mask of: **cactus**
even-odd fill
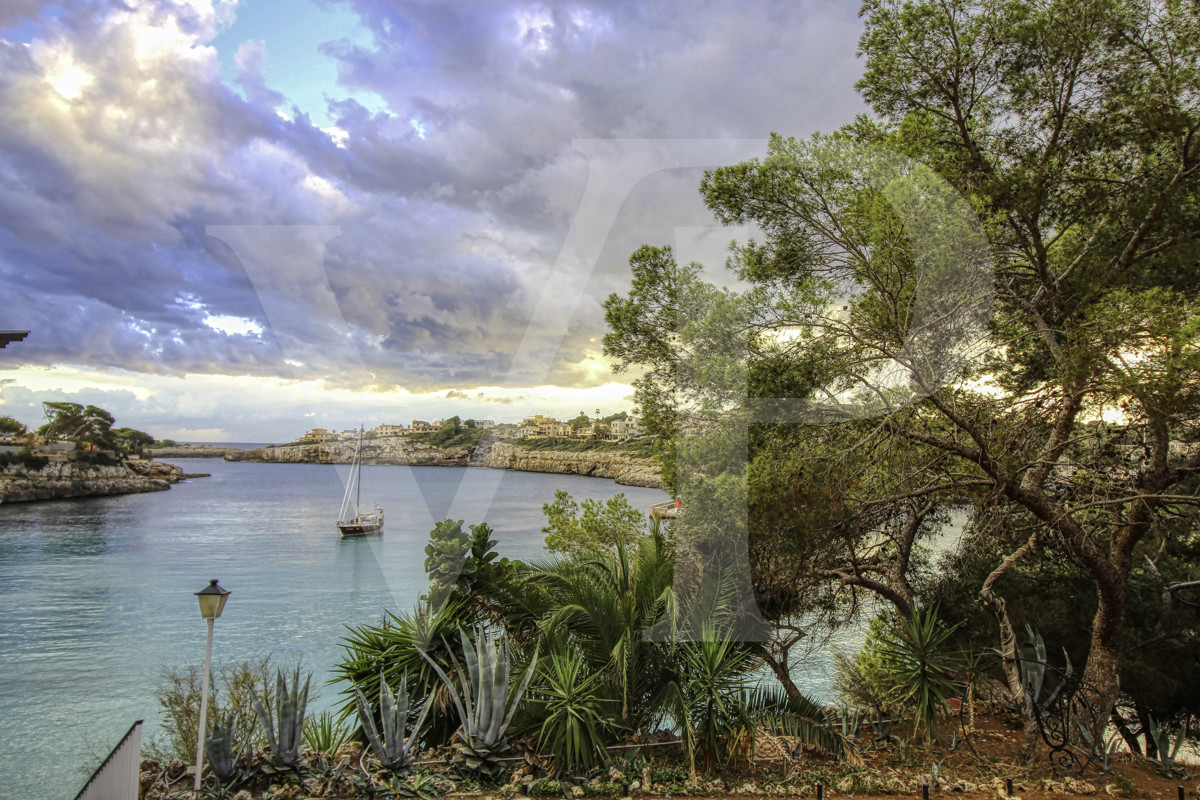
[[[505,733],[533,676],[537,661],[536,651],[515,693],[509,694],[510,655],[504,640],[489,644],[483,631],[477,629],[474,647],[464,631],[460,628],[466,671],[465,675],[455,660],[458,682],[456,686],[437,663],[422,653],[447,688],[458,712],[462,726],[453,745],[456,753],[453,759],[462,769],[487,775],[493,775],[500,771],[498,760],[509,748]]]
[[[408,717],[407,672],[400,683],[398,695],[393,694],[381,670],[380,677],[380,714],[384,735],[381,737],[368,701],[359,688],[355,687],[355,700],[363,730],[374,753],[384,768],[393,771],[403,771],[409,769],[413,762],[412,746],[424,723],[427,714],[431,707],[434,696],[431,692],[406,741],[405,735]]]
[[[223,720],[218,713],[214,718],[212,728],[206,735],[205,750],[214,775],[221,781],[228,781],[239,774],[239,764],[244,762],[250,747],[251,738],[247,736],[240,749],[235,746],[235,733],[238,717],[236,713],[230,712]]]
[[[263,769],[268,772],[298,768],[302,763],[300,757],[300,747],[303,740],[304,718],[311,678],[310,672],[302,688],[299,683],[300,669],[297,665],[290,691],[281,670],[277,670],[277,677],[275,697],[275,719],[265,708],[257,693],[252,690],[252,703],[255,713],[264,729],[270,752],[270,761]]]

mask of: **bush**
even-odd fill
[[[158,737],[154,737],[147,746],[147,752],[158,761],[176,760],[185,763],[195,763],[201,689],[202,665],[191,663],[178,667],[164,667],[162,674],[162,682],[154,694],[164,712]],[[239,717],[234,739],[240,742],[251,736],[255,750],[266,742],[261,731],[257,731],[251,699],[254,690],[264,697],[273,696],[273,686],[269,680],[272,670],[269,655],[257,659],[214,665],[214,674],[209,681],[209,719],[216,719],[218,715],[234,713]]]

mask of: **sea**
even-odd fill
[[[386,509],[383,534],[342,538],[334,526],[350,468],[326,465],[225,462],[220,459],[164,459],[190,473],[210,473],[157,493],[0,505],[0,798],[7,800],[66,800],[78,792],[94,768],[136,720],[143,720],[143,740],[154,738],[162,722],[155,694],[165,669],[203,662],[206,628],[194,594],[215,578],[232,593],[214,629],[213,662],[234,662],[270,654],[272,661],[312,669],[319,696],[313,710],[336,705],[338,689],[322,685],[341,656],[346,627],[379,623],[387,611],[410,610],[428,585],[423,550],[435,521],[446,518],[491,526],[500,556],[525,560],[543,555],[543,508],[560,488],[576,498],[605,500],[620,493],[641,510],[668,498],[663,491],[617,485],[607,479],[473,468],[368,466],[362,470],[362,501]]]
[[[206,628],[194,594],[216,577],[231,594],[214,630],[213,658],[216,665],[270,656],[273,662],[312,670],[318,695],[311,712],[338,705],[338,687],[324,686],[342,655],[347,626],[374,625],[388,612],[410,610],[428,587],[423,550],[435,521],[488,522],[502,557],[527,560],[545,556],[542,508],[561,488],[577,499],[606,500],[620,493],[639,510],[669,498],[664,491],[617,485],[608,479],[480,468],[365,466],[361,483],[363,506],[382,505],[387,520],[383,534],[342,538],[334,525],[349,473],[349,466],[229,462],[219,459],[163,459],[191,474],[207,473],[157,493],[0,505],[0,800],[65,800],[76,795],[91,773],[136,720],[143,720],[143,748],[160,733],[162,718],[156,696],[165,669],[203,663]],[[802,689],[821,697],[830,689],[828,654],[817,654],[819,665],[808,664],[799,680]]]

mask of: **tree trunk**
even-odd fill
[[[1098,582],[1097,588],[1098,606],[1093,621],[1089,652],[1083,677],[1098,693],[1098,707],[1093,732],[1096,741],[1103,741],[1104,730],[1118,699],[1120,688],[1120,675],[1123,658],[1123,628],[1126,606],[1126,587],[1123,580]]]
[[[1021,750],[1022,759],[1028,764],[1034,760],[1040,733],[1033,707],[1035,699],[1028,696],[1021,678],[1020,663],[1016,637],[1007,611],[1006,600],[995,593],[994,584],[1014,563],[1037,546],[1038,538],[1036,532],[1028,541],[1007,557],[989,574],[980,591],[980,597],[988,604],[999,625],[1000,652],[1007,685],[1014,702],[1021,711],[1023,734]]]

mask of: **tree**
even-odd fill
[[[120,451],[127,453],[135,453],[155,443],[154,437],[139,430],[123,427],[111,430],[115,444]]]
[[[110,413],[93,405],[84,406],[80,404],[65,402],[43,402],[43,408],[48,422],[38,429],[38,435],[48,440],[59,439],[84,444],[89,444],[99,448],[109,447],[113,444],[111,429],[114,419]]]
[[[694,280],[695,269],[676,267],[667,250],[641,250],[634,254],[634,282],[628,298],[609,298],[606,349],[620,366],[650,365],[638,388],[641,408],[679,409],[677,397],[735,409],[737,382],[717,373],[731,362],[687,357],[714,336],[697,329],[697,317],[726,321],[726,354],[741,347],[743,396],[801,398],[806,403],[775,406],[842,429],[847,453],[909,451],[897,472],[861,459],[856,480],[840,487],[860,502],[900,509],[902,501],[1001,503],[1032,521],[1025,542],[996,558],[979,592],[997,621],[1014,694],[1023,695],[1015,669],[1016,640],[998,578],[1050,538],[1080,565],[1096,596],[1084,676],[1111,706],[1120,688],[1132,565],[1151,541],[1172,535],[1163,521],[1176,514],[1195,518],[1195,496],[1178,490],[1200,467],[1200,158],[1200,15],[1194,2],[927,0],[870,0],[863,5],[865,74],[857,86],[877,116],[803,142],[772,136],[766,158],[710,171],[701,192],[720,223],[755,226],[763,237],[737,249],[730,264],[752,288],[731,301]],[[664,307],[695,296],[707,301],[687,309]],[[1107,416],[1120,422],[1107,427],[1086,424]],[[994,290],[994,307],[980,303]]]
[[[543,505],[543,511],[547,518],[547,525],[541,529],[546,535],[546,548],[552,552],[572,554],[587,554],[602,550],[612,550],[620,543],[633,547],[646,530],[646,514],[630,506],[622,492],[605,501],[584,498],[581,506],[565,490],[556,490],[554,502]]]
[[[27,431],[26,426],[10,416],[0,416],[0,434],[5,434],[17,436],[24,435]]]

